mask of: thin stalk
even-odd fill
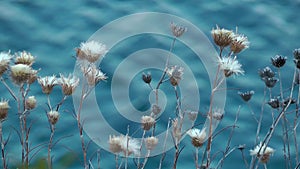
[[[196,146],[195,149],[195,165],[196,169],[199,169],[199,163],[198,165],[199,156],[198,158],[199,154],[199,150]]]
[[[150,150],[148,150],[147,154],[144,160],[143,165],[141,169],[144,169],[150,155]]]
[[[6,163],[6,159],[5,148],[5,141],[3,139],[2,123],[4,122],[0,121],[0,135],[1,149],[1,154],[3,169],[7,169],[8,167]]]
[[[162,161],[163,162],[166,155],[166,144],[168,136],[168,135],[170,124],[171,119],[168,120],[167,128],[164,141],[163,148],[163,152],[162,156],[160,160],[159,167],[159,169],[161,169],[162,165]]]
[[[49,140],[48,149],[47,164],[48,162],[48,169],[52,169],[52,162],[51,155],[53,139],[55,130],[55,127],[52,123],[51,125],[51,132]]]

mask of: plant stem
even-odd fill
[[[0,135],[1,149],[1,154],[3,169],[7,169],[8,167],[6,163],[5,146],[5,141],[3,139],[3,133],[2,128],[3,130],[2,126],[3,122],[1,120],[0,122]]]
[[[51,125],[51,131],[48,147],[48,156],[47,160],[48,164],[48,169],[52,169],[52,161],[51,157],[52,145],[55,129],[55,127],[52,123]]]

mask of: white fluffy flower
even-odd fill
[[[233,53],[238,53],[245,49],[249,48],[249,46],[250,42],[249,42],[247,37],[242,34],[235,34],[235,35],[231,43],[230,48]]]
[[[107,49],[105,45],[99,42],[95,41],[90,41],[88,42],[84,42],[80,44],[80,48],[77,49],[77,56],[81,59],[85,59],[92,63],[97,61],[100,57],[102,57],[107,53]]]
[[[205,140],[207,135],[205,129],[205,128],[201,130],[194,128],[189,130],[188,129],[187,133],[192,139],[192,144],[196,147],[201,147],[203,144]]]
[[[256,146],[253,150],[250,150],[250,155],[253,156],[258,156],[256,157],[260,158],[260,162],[265,163],[267,163],[269,161],[270,155],[272,155],[275,151],[274,149],[270,147],[266,147],[266,146],[264,143],[263,146],[261,142],[260,144]]]
[[[71,95],[75,90],[75,89],[79,84],[79,78],[76,77],[71,74],[70,73],[68,77],[66,77],[61,74],[60,75],[60,79],[58,81],[61,86],[62,86],[62,90],[65,96],[66,95]]]
[[[184,69],[185,68],[176,65],[174,66],[173,66],[167,70],[167,74],[170,78],[170,81],[173,86],[177,86],[182,78],[183,73]]]
[[[0,55],[0,76],[8,69],[10,60],[11,60],[12,56],[11,54],[10,56],[10,51],[6,52],[1,52]]]
[[[43,93],[48,94],[50,94],[54,86],[58,84],[58,83],[57,79],[55,75],[51,75],[53,76],[47,76],[38,78],[38,83],[41,85]]]
[[[219,62],[220,69],[224,71],[224,75],[227,77],[228,77],[234,74],[234,75],[243,74],[244,72],[241,67],[243,66],[238,62],[238,61],[235,56],[234,58],[231,57],[221,57],[223,58],[219,58],[218,62]]]
[[[128,156],[132,154],[137,155],[141,154],[140,153],[140,143],[135,139],[131,138],[127,136],[121,136],[120,139],[120,145],[126,157],[127,154]]]
[[[86,77],[87,82],[90,86],[94,86],[100,82],[102,80],[106,80],[107,78],[103,72],[94,65],[91,65],[87,67],[82,66],[81,68],[83,72],[85,77]]]

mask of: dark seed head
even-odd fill
[[[238,92],[238,93],[244,101],[247,101],[245,102],[249,101],[254,93],[254,91],[248,91],[246,92]]]
[[[271,58],[272,63],[275,67],[279,68],[283,66],[284,66],[285,62],[286,64],[287,57],[281,56],[282,55],[277,55]]]
[[[271,99],[268,103],[271,107],[275,109],[279,108],[280,104],[279,100],[276,98],[275,99]]]
[[[265,78],[263,79],[265,83],[265,85],[269,88],[273,88],[279,80],[278,79],[273,77],[274,78]]]
[[[284,107],[287,106],[287,105],[290,101],[290,104],[295,104],[296,103],[296,99],[292,98],[287,98],[283,101],[283,105]]]
[[[152,77],[150,73],[144,74],[146,73],[143,73],[142,78],[144,82],[149,84],[150,82],[151,84]]]
[[[297,49],[296,49],[293,51],[294,57],[296,60],[300,60],[300,48],[299,48]]]
[[[272,78],[276,75],[275,74],[271,69],[272,68],[266,67],[262,70],[259,70],[259,74],[262,80],[265,78]]]

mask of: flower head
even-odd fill
[[[2,99],[1,98],[0,105],[0,121],[4,120],[7,116],[8,112],[8,111],[10,107],[8,103],[8,100]]]
[[[192,121],[195,121],[197,119],[198,113],[197,111],[188,111],[187,114],[188,114],[188,118]]]
[[[196,147],[201,147],[203,144],[205,140],[207,135],[205,131],[205,128],[201,130],[194,128],[189,130],[188,129],[187,133],[192,139],[192,144]]]
[[[177,86],[182,78],[183,73],[184,69],[183,67],[178,66],[174,65],[176,66],[173,66],[167,70],[167,73],[170,78],[170,81],[173,86]]]
[[[26,99],[25,104],[26,109],[30,110],[35,108],[36,106],[36,100],[34,96],[30,96]]]
[[[287,58],[288,57],[284,57],[280,55],[277,55],[271,58],[271,59],[273,66],[277,67],[278,68],[279,68],[285,65]]]
[[[269,161],[270,155],[271,155],[276,151],[273,148],[267,147],[264,143],[263,146],[261,142],[260,144],[256,146],[253,150],[250,150],[250,155],[253,156],[258,156],[256,157],[260,158],[260,162],[263,163],[267,163]]]
[[[235,36],[234,36],[230,45],[230,49],[233,53],[237,54],[235,53],[239,53],[243,50],[249,48],[249,46],[250,42],[249,42],[247,37],[241,34],[235,34]]]
[[[79,78],[76,77],[71,74],[70,73],[68,77],[66,77],[61,74],[60,75],[60,79],[58,80],[58,84],[61,85],[63,93],[63,94],[67,96],[73,94],[73,93],[75,90],[75,89],[79,84]]]
[[[11,77],[15,84],[19,85],[28,81],[31,76],[33,72],[32,68],[30,66],[23,64],[17,64],[15,65],[14,65],[10,67],[11,73]]]
[[[279,80],[277,78],[273,77],[271,78],[265,78],[263,79],[265,83],[265,85],[269,88],[273,88]]]
[[[47,113],[49,121],[52,125],[54,125],[58,122],[60,115],[58,111],[51,111],[53,110],[50,111]]]
[[[220,69],[224,71],[224,75],[227,77],[232,76],[230,75],[234,75],[243,74],[244,72],[241,67],[243,66],[238,62],[238,61],[235,56],[234,58],[231,57],[221,57],[223,58],[219,58],[219,63]]]
[[[259,74],[262,80],[264,80],[266,78],[272,78],[276,75],[275,74],[270,67],[266,67],[262,70],[259,70]]]
[[[31,53],[25,51],[18,53],[17,55],[16,53],[15,64],[24,64],[30,66],[34,63],[35,59],[35,57],[31,55]]]
[[[81,68],[84,74],[84,75],[86,78],[88,85],[93,86],[97,85],[100,81],[105,80],[107,79],[107,75],[106,77],[105,74],[99,69],[94,65],[89,65],[91,66],[85,67],[82,66]]]
[[[157,104],[153,104],[151,108],[152,108],[152,113],[154,116],[158,115],[161,111],[161,109]]]
[[[157,138],[153,136],[146,138],[145,141],[147,150],[153,150],[156,146],[158,143],[158,138]]]
[[[234,37],[234,33],[230,30],[227,30],[223,28],[221,30],[217,25],[216,29],[213,28],[211,32],[213,38],[216,45],[221,46],[219,47],[223,48],[227,46],[230,45]]]
[[[1,52],[0,55],[0,75],[1,77],[3,73],[7,70],[8,70],[9,66],[9,63],[12,57],[12,55],[10,55],[10,51],[6,52]]]
[[[149,116],[142,116],[141,121],[142,126],[143,130],[149,131],[147,130],[149,130],[153,127],[155,123],[155,119],[153,117]]]
[[[90,41],[88,42],[83,42],[81,43],[79,48],[77,48],[77,57],[80,59],[84,59],[92,63],[97,61],[98,59],[102,57],[107,53],[107,49],[105,45],[99,42],[95,41]]]
[[[122,151],[121,142],[121,140],[119,136],[111,136],[110,134],[109,138],[109,142],[108,140],[109,144],[109,148],[111,152],[112,151],[114,153],[118,153]]]
[[[172,22],[170,25],[171,29],[172,32],[175,37],[179,37],[184,34],[187,30],[187,29],[188,28],[177,25],[176,24]]]
[[[38,78],[38,82],[41,86],[42,88],[42,92],[46,94],[50,94],[51,93],[54,86],[58,84],[58,81],[55,75],[51,75],[53,76],[48,76],[40,78]]]
[[[133,139],[127,136],[121,135],[119,136],[110,136],[109,139],[108,144],[109,142],[110,150],[114,153],[119,153],[123,151],[124,155],[127,156],[132,155],[130,154],[139,155],[139,150],[140,146],[139,142],[135,139]]]
[[[248,102],[251,98],[254,93],[254,91],[250,90],[252,91],[242,92],[238,92],[238,93],[244,101]]]
[[[280,102],[278,98],[273,98],[272,100],[271,98],[269,102],[268,100],[268,104],[273,108],[276,109],[280,107]]]
[[[143,73],[142,78],[145,83],[150,84],[151,83],[152,77],[150,73],[144,74],[146,73]]]

